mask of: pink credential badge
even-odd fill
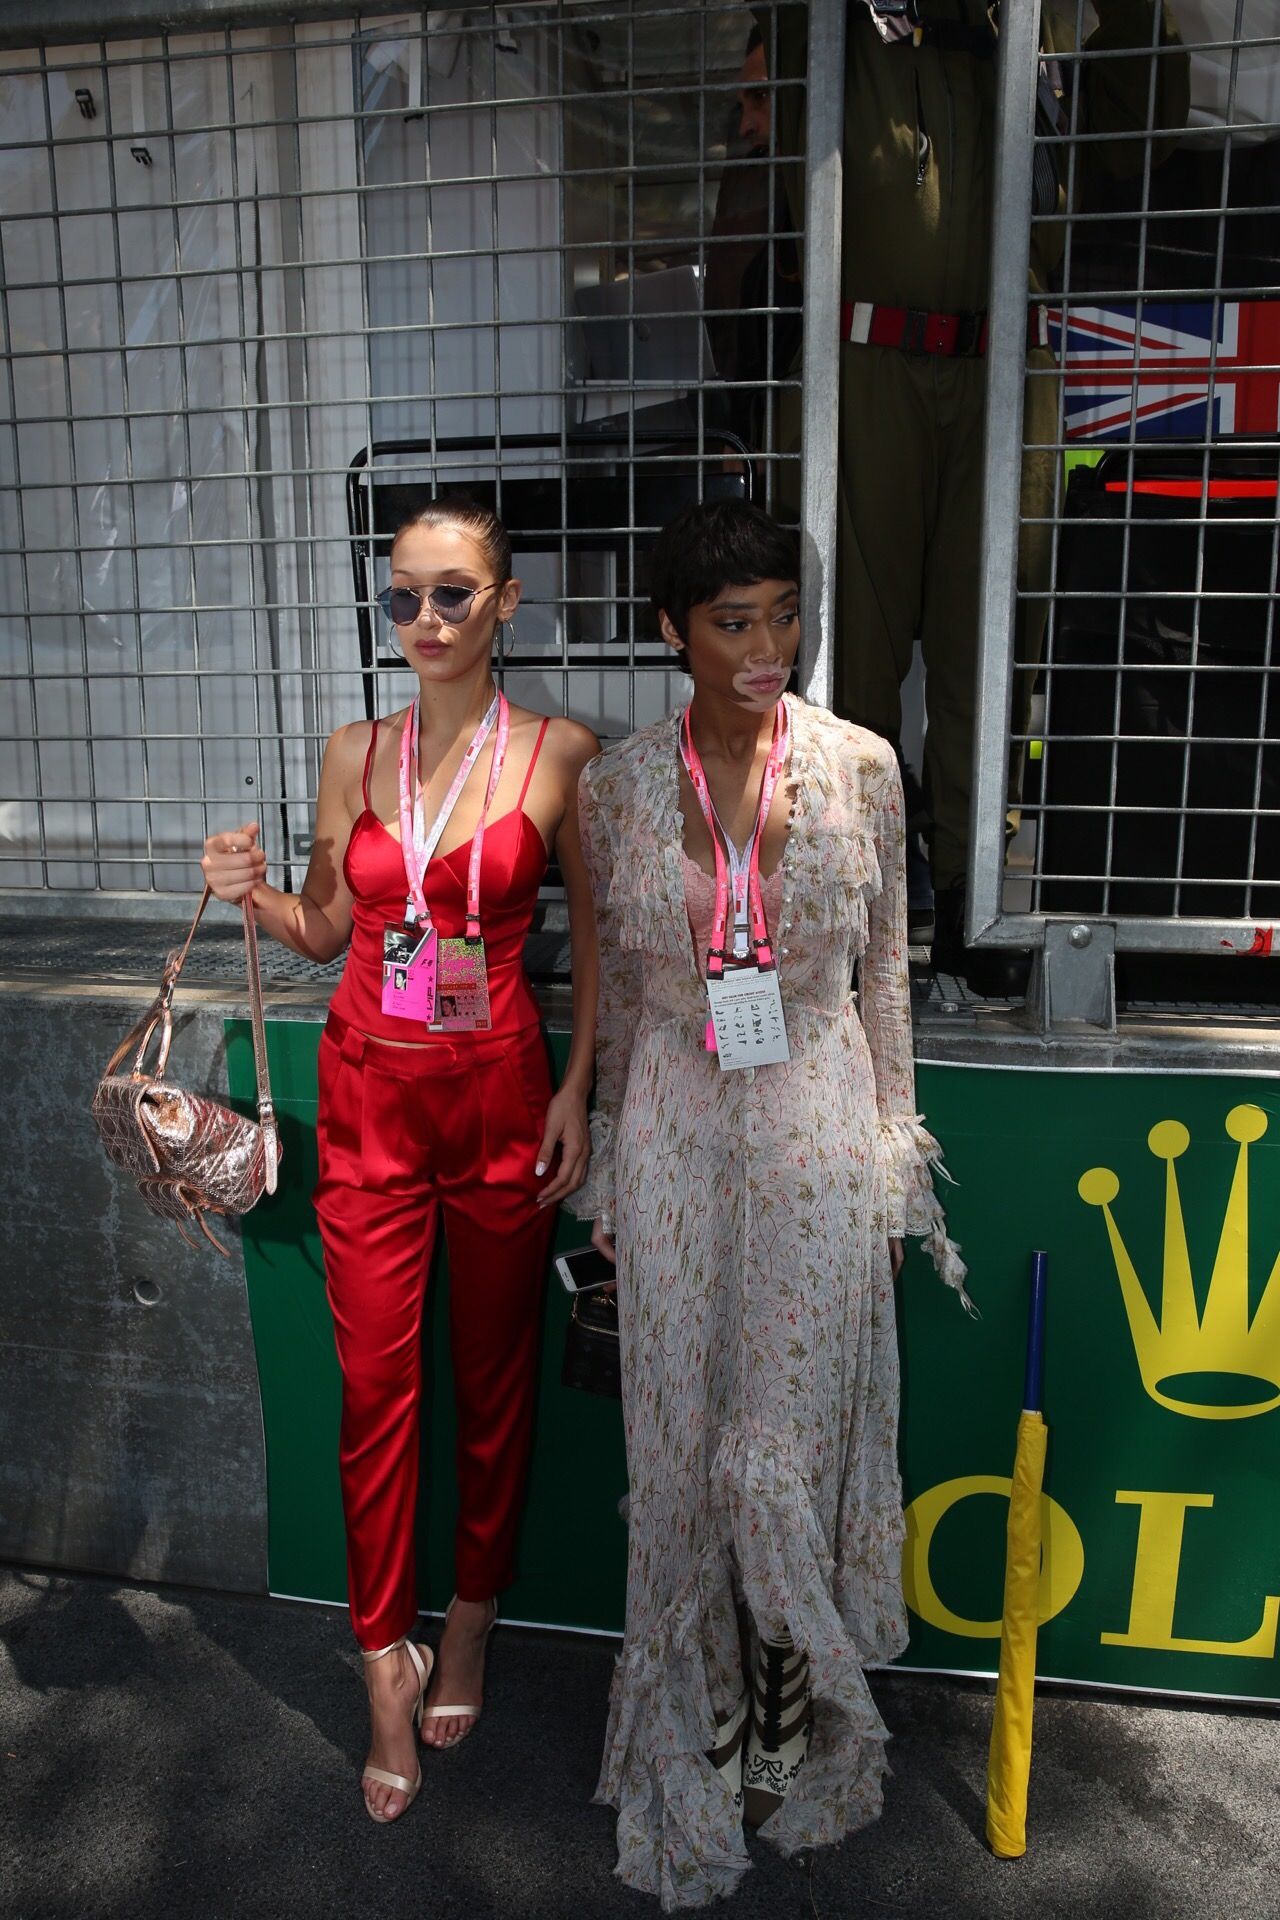
[[[431,1023],[435,1020],[438,942],[436,928],[384,926],[381,1008],[385,1014]]]

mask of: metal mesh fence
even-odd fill
[[[1280,690],[1276,690],[1277,482],[1280,478],[1280,18],[1270,0],[1178,0],[1146,11],[1145,40],[1133,45],[1140,9],[1128,9],[1122,29],[1073,0],[1044,14],[1039,95],[1007,85],[998,188],[1018,201],[997,244],[993,298],[1009,302],[993,342],[990,462],[1005,460],[1021,398],[1023,467],[1016,510],[1021,552],[1007,624],[1016,638],[1012,675],[998,662],[1005,609],[998,556],[987,556],[989,647],[980,722],[979,891],[1005,938],[1024,937],[1040,915],[1115,922],[1118,946],[1226,952],[1270,951],[1270,923],[1280,917]],[[1019,839],[1005,868],[1001,712],[1012,694],[1014,763],[1027,752]],[[1030,328],[1023,327],[1017,284],[1030,284]]]
[[[525,598],[501,668],[511,696],[620,735],[670,707],[679,683],[643,605],[645,541],[682,499],[736,491],[793,513],[798,500],[799,280],[795,230],[768,132],[774,89],[745,5],[556,4],[441,9],[0,50],[0,888],[60,893],[189,891],[200,841],[215,826],[260,817],[272,869],[301,880],[322,743],[337,724],[404,698],[391,634],[372,605],[396,511],[439,486],[459,484],[493,500],[511,528]]]

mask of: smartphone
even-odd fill
[[[615,1282],[617,1277],[615,1268],[598,1249],[589,1246],[556,1256],[555,1265],[566,1291],[572,1294],[598,1289]]]

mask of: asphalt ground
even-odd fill
[[[401,1824],[377,1828],[364,1814],[357,1785],[367,1730],[360,1670],[340,1609],[0,1568],[0,1910],[8,1920],[275,1920],[608,1920],[659,1915],[658,1904],[614,1880],[613,1814],[592,1805],[613,1643],[505,1627],[491,1641],[485,1714],[475,1733],[450,1754],[424,1755],[424,1788]],[[892,1739],[884,1818],[838,1847],[788,1862],[755,1840],[755,1868],[725,1907],[726,1920],[1002,1920],[1280,1920],[1280,1717],[1268,1710],[1233,1711],[1046,1692],[1037,1705],[1027,1856],[997,1863],[984,1843],[985,1760],[992,1701],[986,1687],[896,1672],[873,1677]]]

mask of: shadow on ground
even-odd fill
[[[613,1650],[603,1642],[507,1628],[493,1639],[485,1717],[474,1736],[450,1754],[424,1757],[424,1790],[402,1825],[379,1829],[364,1816],[357,1789],[365,1729],[360,1673],[343,1612],[279,1602],[13,1570],[0,1573],[0,1887],[11,1920],[275,1920],[600,1920],[657,1915],[658,1905],[613,1880],[612,1814],[591,1806]],[[1022,1920],[1276,1920],[1280,1913],[1280,1718],[1048,1695],[1038,1704],[1028,1857],[997,1864],[983,1843],[986,1742],[992,1704],[984,1689],[904,1674],[876,1676],[875,1691],[894,1737],[884,1818],[839,1848],[789,1863],[755,1842],[756,1867],[726,1910],[733,1920]]]

